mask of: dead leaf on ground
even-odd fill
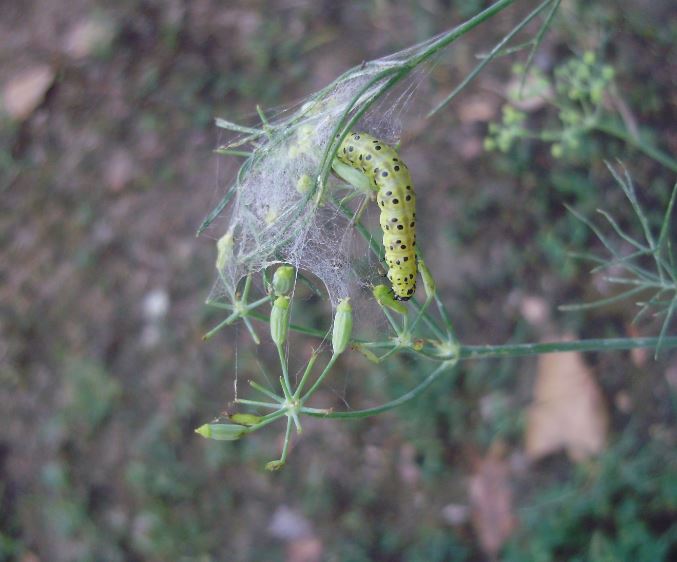
[[[526,437],[526,452],[531,459],[535,460],[564,448],[574,461],[581,461],[602,451],[606,447],[608,426],[608,413],[602,394],[591,370],[584,362],[581,354],[576,352],[545,354],[539,358],[537,377],[534,390],[534,400],[528,411]]]
[[[478,94],[460,103],[458,111],[459,118],[462,123],[487,122],[495,119],[498,113],[498,108],[500,101],[498,97],[494,95],[482,94]]]
[[[668,367],[665,373],[666,380],[672,391],[677,391],[677,359],[671,363]]]
[[[297,539],[289,543],[287,550],[287,554],[286,558],[287,562],[321,562],[323,553],[323,545],[322,541],[314,537],[307,537],[305,538]]]
[[[48,64],[40,64],[27,69],[12,77],[5,85],[3,94],[4,108],[8,115],[14,119],[20,121],[29,117],[42,102],[47,91],[53,83],[55,76],[54,70]]]
[[[66,37],[65,44],[65,50],[67,54],[76,59],[83,59],[97,52],[97,50],[103,50],[109,47],[114,37],[114,29],[110,24],[101,19],[95,18],[81,20],[71,28]]]
[[[474,473],[470,479],[469,488],[472,522],[482,548],[486,554],[493,558],[497,555],[500,549],[516,527],[516,519],[514,515],[509,466],[498,449],[494,448],[488,455],[477,463]]]
[[[135,164],[129,152],[125,150],[120,149],[113,152],[105,165],[104,177],[107,184],[112,192],[119,192],[129,185],[134,178],[135,170]]]

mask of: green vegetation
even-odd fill
[[[676,44],[671,2],[502,1],[473,21],[491,2],[208,2],[162,5],[133,0],[109,6],[54,1],[55,25],[43,10],[12,7],[2,20],[3,87],[32,62],[49,65],[55,77],[31,114],[19,121],[0,114],[0,186],[3,259],[0,272],[0,561],[71,560],[288,561],[346,561],[607,560],[668,561],[677,558],[677,508],[674,214],[675,188],[674,77],[668,72]],[[331,244],[348,232],[355,276],[367,286],[331,305],[319,272],[273,263],[247,276],[229,294],[220,280],[206,307],[207,288],[238,248],[219,201],[234,205],[231,178],[271,138],[296,144],[275,163],[281,175],[316,157],[322,171],[294,176],[293,191],[343,227],[319,231]],[[333,143],[313,148],[310,131],[292,120],[312,91],[347,82],[362,70],[379,77],[373,97],[355,100],[366,130],[385,135],[410,167],[417,196],[417,243],[424,255],[415,303],[392,302],[379,260],[381,235],[375,209],[358,176],[345,183],[332,175]],[[580,351],[607,414],[608,436],[598,452],[582,460],[559,452],[534,459],[525,445],[541,367],[542,351]],[[106,23],[95,50],[76,59],[65,46],[82,19]],[[361,64],[415,44],[419,47],[380,67]],[[201,239],[194,234],[207,209],[217,207]],[[502,494],[507,510],[486,513],[498,504],[479,499]],[[510,530],[490,536],[494,514]],[[332,122],[349,129],[357,110]],[[332,113],[332,105],[316,104],[314,117]],[[453,27],[435,45],[419,43]],[[264,212],[273,224],[278,210],[269,206]],[[279,229],[276,240],[298,231]],[[268,321],[277,301],[274,331]],[[482,497],[487,481],[498,484]]]

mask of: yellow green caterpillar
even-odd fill
[[[339,161],[365,174],[369,180],[373,189],[377,191],[377,203],[381,211],[380,222],[383,233],[383,243],[385,250],[385,257],[389,270],[387,276],[390,281],[396,299],[405,301],[410,299],[416,290],[417,264],[415,249],[416,242],[415,229],[415,196],[411,179],[407,166],[402,162],[394,148],[365,133],[350,132],[345,138],[339,147],[336,157]]]

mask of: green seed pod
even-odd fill
[[[283,265],[278,267],[274,274],[272,284],[274,292],[276,296],[284,296],[289,294],[292,290],[295,278],[295,267],[288,265]]]
[[[385,285],[376,285],[373,290],[373,294],[377,301],[381,306],[386,307],[400,314],[405,315],[407,314],[407,308],[403,303],[394,299],[391,289]]]
[[[352,332],[352,307],[349,302],[349,297],[339,302],[334,320],[332,340],[333,353],[337,355],[344,352],[349,342]]]
[[[551,146],[551,153],[554,158],[560,158],[562,157],[564,152],[562,144],[556,143]]]
[[[284,296],[280,296],[275,300],[270,317],[270,330],[272,339],[276,345],[283,345],[285,342],[287,337],[289,320],[289,297]]]
[[[228,263],[232,259],[233,253],[233,234],[232,230],[230,230],[217,241],[217,257],[215,265],[218,271],[223,271]]]
[[[224,441],[232,441],[237,440],[248,432],[248,430],[246,426],[234,424],[212,423],[208,424],[205,424],[194,431],[205,438]]]
[[[427,267],[423,260],[419,259],[418,261],[419,269],[423,282],[427,298],[431,299],[435,296],[436,292],[436,283],[430,271]]]
[[[380,361],[377,355],[375,354],[367,348],[359,344],[355,344],[355,349],[366,357],[370,361],[376,364],[378,364]]]
[[[608,65],[605,65],[602,69],[602,77],[606,82],[614,78],[615,72],[614,68]]]
[[[243,413],[237,413],[228,416],[230,420],[236,424],[240,424],[247,427],[252,426],[257,424],[262,420],[261,416],[251,414]]]
[[[311,191],[315,183],[309,175],[305,174],[298,179],[296,186],[296,191],[301,194],[306,194]]]

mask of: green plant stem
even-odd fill
[[[677,160],[645,141],[640,137],[635,137],[623,129],[618,127],[610,122],[604,121],[600,121],[595,124],[594,128],[611,136],[613,136],[627,143],[645,153],[645,154],[669,169],[673,172],[677,173]]]
[[[300,381],[294,393],[293,398],[298,399],[312,370],[319,355],[315,350],[312,354]]]
[[[236,403],[254,406],[275,409],[279,409],[281,404],[277,403],[270,403],[239,398],[235,400],[235,404]]]
[[[392,328],[395,333],[399,335],[403,332],[402,331],[397,324],[393,318],[389,310],[383,305],[381,305],[381,308],[385,316]]]
[[[292,396],[287,363],[285,353],[282,345],[278,343],[277,349],[283,375],[282,382],[283,382],[282,387],[285,397],[288,401]]]
[[[626,350],[641,348],[654,348],[660,343],[660,338],[619,338],[595,339],[529,344],[470,346],[461,345],[459,349],[459,359],[497,358],[530,356],[548,353],[569,352],[580,352]],[[664,337],[661,343],[662,348],[677,348],[677,337]]]
[[[582,340],[570,342],[557,342],[541,344],[526,344],[495,346],[461,346],[459,359],[492,358],[527,356],[549,353],[573,351],[583,352],[588,351],[600,351],[623,350],[645,347],[654,347],[659,343],[659,338],[621,338],[617,339],[604,339]],[[335,419],[356,419],[374,416],[395,408],[419,396],[434,382],[443,374],[456,366],[457,360],[446,360],[435,369],[418,385],[408,392],[396,399],[380,406],[366,409],[344,412],[332,412],[325,414],[307,412],[311,416]],[[677,337],[663,338],[662,346],[666,348],[677,348]]]
[[[291,323],[289,325],[289,329],[302,334],[323,339],[327,337],[327,333],[328,332],[295,324]],[[269,323],[269,315],[254,311],[247,314],[247,316],[254,319],[264,322]],[[356,342],[360,340],[358,340],[351,340]]]
[[[553,2],[553,0],[546,0],[531,12],[492,49],[487,57],[483,59],[447,97],[438,104],[427,114],[427,119],[434,115],[448,103],[476,77],[488,63],[492,61],[503,49],[508,42],[545,8]],[[490,7],[476,17],[480,16],[494,7]]]
[[[418,385],[408,392],[396,399],[383,405],[371,408],[346,412],[332,412],[324,414],[307,413],[309,415],[319,417],[335,419],[355,419],[368,417],[380,414],[397,407],[417,397],[421,394],[444,373],[449,370],[455,365],[455,361],[448,361],[443,363],[436,368]]]
[[[430,315],[427,309],[428,307],[428,299],[423,307],[414,302],[414,307],[418,310],[419,314],[411,329],[418,323],[419,318],[422,319],[429,328],[433,333],[440,341],[444,341],[446,337],[442,330],[438,327],[434,320]]]
[[[290,440],[292,421],[292,418],[288,415],[287,425],[284,439],[283,448],[281,456],[279,460],[282,465],[286,462]]]
[[[270,296],[266,296],[246,305],[240,309],[240,308],[235,307],[236,309],[229,316],[203,336],[203,340],[209,339],[224,327],[231,324],[240,317],[244,318],[250,315],[250,312],[267,302],[271,300]],[[222,308],[222,306],[210,305],[218,308]]]
[[[272,399],[281,404],[285,401],[275,394],[259,384],[256,381],[250,380],[249,383],[251,387]]]
[[[561,0],[554,0],[551,10],[547,15],[543,24],[539,30],[533,41],[533,44],[524,67],[524,71],[520,82],[519,95],[522,96],[527,75],[532,65],[537,51],[543,40],[546,33],[549,28],[560,5]]]
[[[438,39],[432,42],[430,46],[423,52],[407,63],[411,66],[414,67],[428,59],[453,42],[485,21],[489,19],[516,1],[514,0],[500,0],[465,22],[461,24],[456,28],[440,35]]]
[[[260,422],[254,425],[249,428],[249,433],[260,429],[274,422],[283,417],[287,414],[285,409],[281,409],[271,413],[264,416]]]
[[[316,390],[320,385],[328,374],[335,363],[339,356],[338,354],[333,354],[325,367],[323,371],[311,387],[300,400],[300,404],[302,405],[313,395]]]

